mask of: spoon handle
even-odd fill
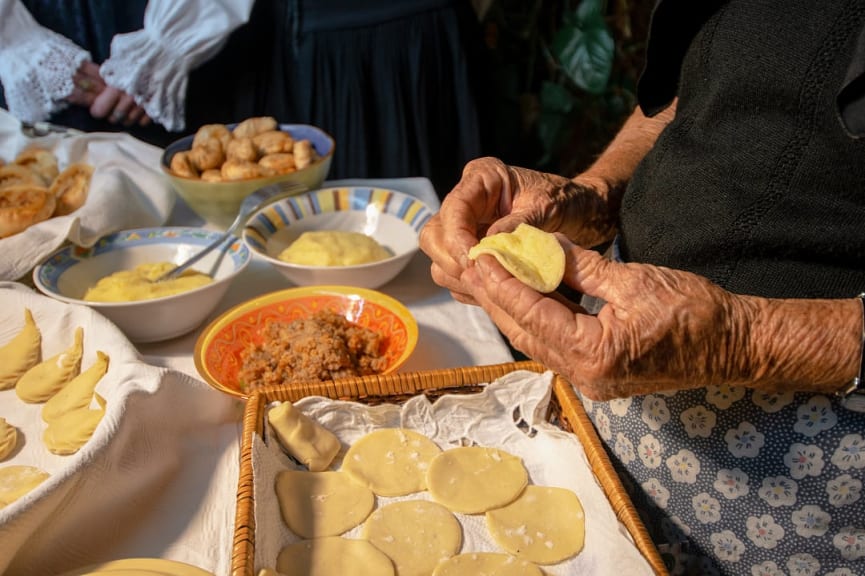
[[[185,270],[202,259],[206,255],[222,244],[228,238],[233,235],[233,226],[215,240],[193,256],[177,266],[166,272],[154,281],[157,282],[176,277]]]

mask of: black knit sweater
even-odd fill
[[[678,95],[677,115],[639,167],[624,197],[620,225],[622,255],[626,260],[658,264],[699,273],[733,292],[776,297],[850,297],[865,290],[865,139],[851,136],[839,117],[836,99],[855,65],[857,41],[865,23],[865,0],[744,0],[718,1],[662,0],[653,17],[647,63],[640,85],[639,100],[646,114],[656,113]]]

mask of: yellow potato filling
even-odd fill
[[[369,263],[387,259],[393,255],[373,238],[359,232],[341,231],[309,231],[303,233],[277,256],[279,260],[294,264],[312,266],[349,266]]]
[[[116,272],[99,280],[96,284],[87,290],[83,300],[97,302],[126,302],[153,299],[177,294],[203,286],[213,282],[213,278],[206,274],[193,270],[186,270],[178,277],[157,282],[155,280],[168,271],[174,268],[175,264],[167,262],[145,263],[130,270],[124,270]]]

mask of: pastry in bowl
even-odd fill
[[[314,126],[295,124],[279,124],[273,117],[253,117],[236,124],[208,124],[201,127],[192,135],[179,139],[167,147],[162,158],[162,168],[168,175],[179,196],[200,216],[210,223],[226,228],[231,224],[244,197],[256,189],[278,182],[292,182],[301,184],[308,189],[318,188],[327,176],[334,151],[334,141],[327,133]]]

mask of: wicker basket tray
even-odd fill
[[[255,519],[254,515],[253,438],[263,433],[265,407],[272,401],[296,401],[308,396],[320,396],[343,400],[352,400],[372,405],[382,403],[400,403],[415,395],[422,394],[433,400],[445,394],[479,392],[482,386],[516,370],[545,371],[542,365],[532,362],[513,362],[484,366],[446,369],[342,379],[335,382],[301,384],[265,388],[251,395],[246,404],[243,423],[231,576],[254,576]],[[658,551],[649,536],[609,459],[593,426],[571,386],[561,377],[555,376],[548,420],[577,436],[583,446],[592,469],[618,518],[629,532],[636,546],[657,575],[666,575],[667,571]]]

